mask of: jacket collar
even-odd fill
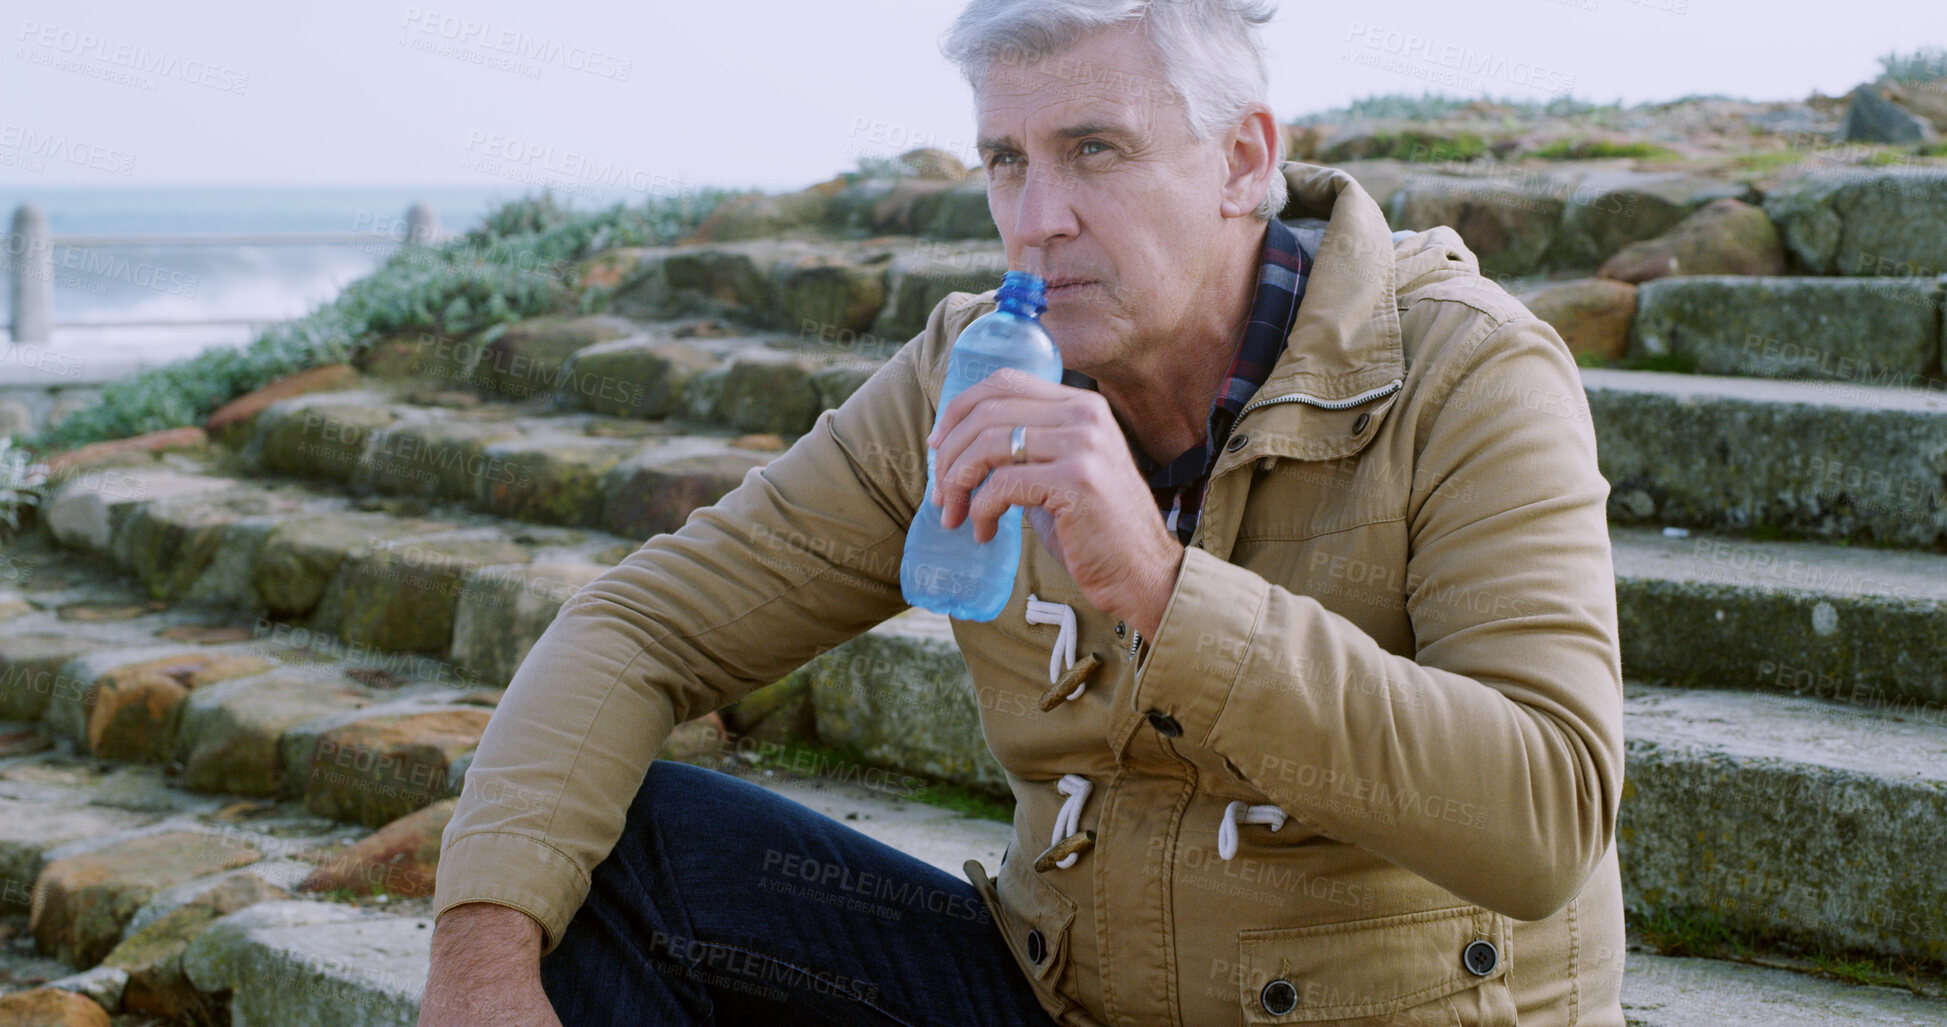
[[[1304,299],[1299,307],[1283,354],[1252,403],[1288,396],[1304,396],[1331,403],[1349,400],[1403,379],[1405,364],[1396,297],[1396,256],[1392,232],[1375,201],[1345,171],[1287,161],[1282,167],[1290,193],[1282,218],[1314,217],[1328,220]]]

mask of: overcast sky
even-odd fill
[[[853,167],[859,159],[933,143],[971,158],[972,113],[966,87],[938,54],[937,41],[961,0],[639,0],[629,3],[334,0],[288,4],[249,0],[7,0],[0,28],[0,188],[219,185],[515,186],[543,181],[603,203],[707,185],[795,189]],[[1331,4],[1286,0],[1266,39],[1272,50],[1272,103],[1281,119],[1373,94],[1425,91],[1547,100],[1565,90],[1584,100],[1638,102],[1709,92],[1781,100],[1843,91],[1876,75],[1879,54],[1947,41],[1947,11],[1939,0],[1774,0],[1370,0]]]

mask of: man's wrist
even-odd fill
[[[537,919],[511,906],[488,901],[475,901],[453,906],[440,915],[436,922],[433,940],[433,958],[464,974],[478,969],[488,972],[511,965],[537,965],[546,940],[546,931]]]
[[[1154,638],[1168,607],[1184,559],[1185,547],[1170,537],[1167,551],[1152,564],[1153,570],[1134,592],[1131,607],[1121,616],[1145,637]]]

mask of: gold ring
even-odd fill
[[[1025,452],[1026,426],[1017,424],[1012,431],[1010,439],[1010,457],[1013,464],[1022,464],[1027,462],[1027,456]]]

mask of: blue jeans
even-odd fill
[[[970,884],[800,805],[728,774],[657,760],[646,774],[617,845],[594,872],[590,893],[556,949],[541,960],[541,982],[565,1027],[712,1025],[936,1025],[1052,1027],[979,895]]]

